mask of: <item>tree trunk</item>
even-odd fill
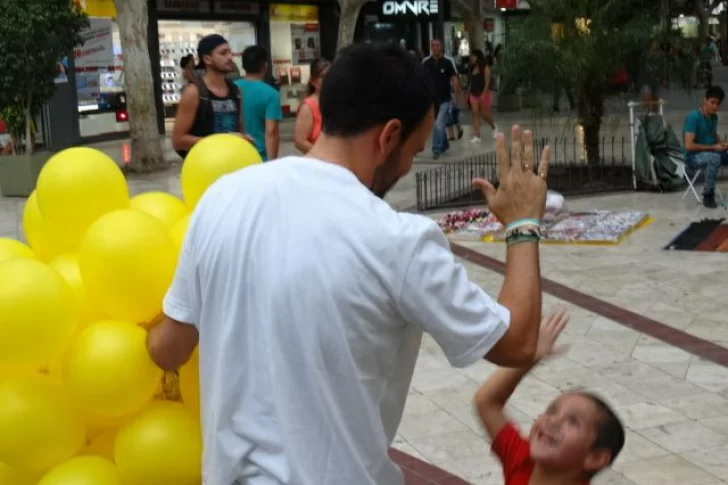
[[[128,111],[131,137],[132,159],[128,168],[137,171],[152,171],[165,166],[164,151],[157,123],[157,114],[150,56],[148,52],[148,19],[147,0],[115,0],[116,9],[124,62],[125,91]]]
[[[483,25],[484,16],[483,3],[479,0],[455,0],[454,5],[465,21],[465,25],[468,37],[469,44],[471,49],[476,49],[485,50],[485,35]]]
[[[362,7],[366,4],[368,0],[339,0],[340,12],[337,46],[337,51],[353,43],[359,13]]]
[[[33,121],[32,116],[32,95],[29,95],[26,106],[24,106],[23,111],[25,122],[25,153],[28,155],[32,155],[34,152],[34,140],[32,134],[32,125]]]
[[[694,3],[695,13],[699,21],[698,30],[699,39],[702,43],[707,36],[709,31],[709,20],[710,12],[706,8],[702,0],[696,0]]]
[[[600,130],[603,118],[604,104],[604,93],[599,83],[594,83],[578,87],[577,109],[579,116],[579,122],[583,129],[584,133],[584,145],[586,153],[587,162],[589,166],[594,166],[601,163],[600,144]]]
[[[465,20],[469,43],[471,49],[478,49],[485,52],[485,34],[483,26],[483,15],[475,16],[477,15],[465,14]]]

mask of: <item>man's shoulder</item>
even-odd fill
[[[685,119],[685,123],[691,122],[695,122],[700,120],[702,116],[700,110],[695,109],[689,112]]]

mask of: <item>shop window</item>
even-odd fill
[[[310,75],[310,65],[312,61],[320,56],[320,42],[318,14],[318,6],[307,5],[271,4],[270,9],[271,54],[273,65],[273,74],[280,87],[281,101],[284,114],[295,114],[300,102],[306,97],[306,88]]]

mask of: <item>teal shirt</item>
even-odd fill
[[[687,117],[684,123],[683,132],[683,142],[685,133],[691,133],[695,135],[695,144],[711,146],[719,142],[716,138],[718,123],[718,118],[716,114],[709,117],[704,116],[700,110],[693,110]],[[689,152],[686,150],[685,155],[687,159],[691,157],[697,152]]]
[[[257,80],[239,79],[234,82],[241,90],[243,101],[243,119],[245,132],[253,138],[257,149],[264,161],[268,160],[265,143],[265,126],[266,120],[273,120],[278,121],[282,120],[282,112],[279,92],[264,81]]]

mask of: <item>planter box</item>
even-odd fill
[[[520,111],[521,107],[521,98],[518,94],[514,94],[504,95],[502,94],[498,96],[497,107],[497,112],[515,112]]]
[[[0,157],[0,195],[7,197],[27,197],[32,193],[35,188],[39,173],[49,158],[52,156],[51,152],[40,151],[30,155],[12,155]]]

